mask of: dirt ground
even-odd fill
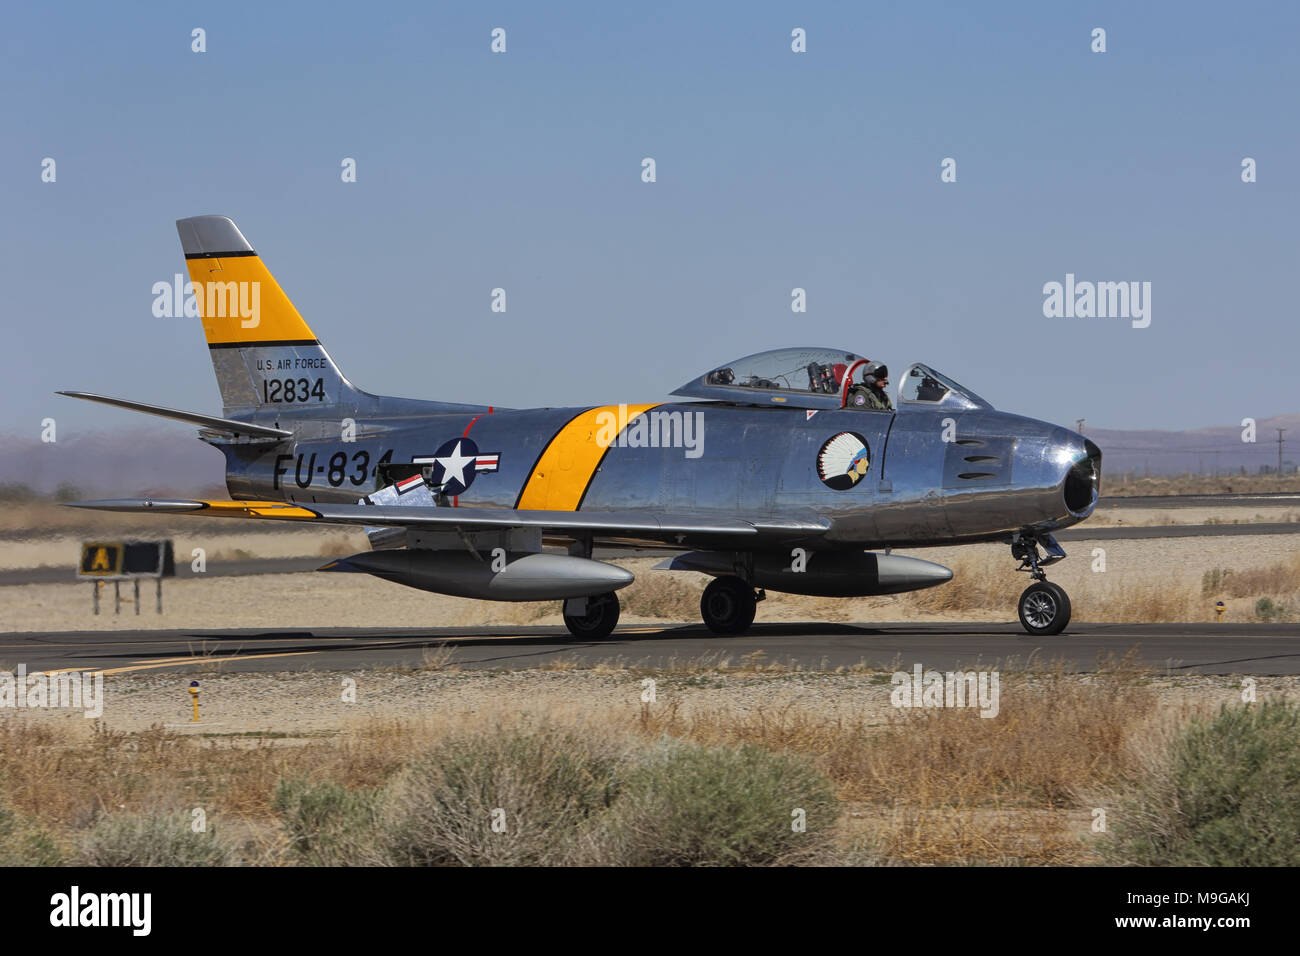
[[[563,723],[603,722],[632,726],[641,712],[645,673],[635,668],[568,669],[563,666],[510,672],[436,669],[222,674],[202,668],[182,672],[111,675],[105,678],[102,722],[107,729],[132,732],[159,725],[179,731],[213,737],[256,734],[305,738],[334,733],[376,721],[397,720],[468,726],[533,718]],[[718,711],[776,714],[790,707],[826,718],[866,718],[869,723],[884,722],[891,713],[889,673],[877,672],[763,671],[761,662],[737,661],[722,667],[709,660],[693,668],[688,662],[675,672],[656,672],[656,706],[676,706],[684,717]],[[1157,693],[1161,710],[1210,709],[1240,700],[1241,678],[1226,676],[1183,676],[1148,681]],[[88,735],[96,722],[76,710],[0,710],[0,720],[48,721]],[[1260,699],[1300,697],[1300,677],[1258,677],[1256,691]],[[1020,679],[1033,681],[1009,671],[1002,680],[1003,707],[1012,707]],[[200,726],[193,726],[188,682],[197,675],[201,683]],[[345,680],[355,681],[355,702],[344,701]]]

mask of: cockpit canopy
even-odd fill
[[[979,396],[947,377],[925,365],[917,363],[899,380],[898,391],[899,403],[960,408],[993,408],[990,404]]]
[[[807,347],[770,350],[743,357],[708,371],[674,391],[674,395],[743,404],[776,405],[814,409],[832,409],[844,407],[849,386],[861,383],[863,370],[869,363],[866,357],[843,349]],[[979,396],[925,365],[915,364],[900,378],[897,394],[899,405],[963,408],[992,407]]]
[[[845,350],[826,348],[787,348],[753,354],[715,368],[677,389],[675,395],[750,404],[780,404],[808,408],[838,408],[842,406],[845,376],[856,366],[867,362],[864,357]]]

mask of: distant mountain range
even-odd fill
[[[3,439],[3,454],[0,458],[0,484],[25,486],[39,494],[54,494],[62,484],[74,496],[133,496],[145,493],[182,496],[221,493],[224,488],[224,459],[220,452],[197,439],[193,430],[160,421],[156,426],[73,435],[48,444],[29,437],[9,435]],[[1293,471],[1300,460],[1300,413],[1257,420],[1254,444],[1242,441],[1243,427],[1236,425],[1181,431],[1094,429],[1085,423],[1083,432],[1103,450],[1103,474],[1165,475],[1190,473],[1213,474],[1239,473],[1258,474],[1262,468],[1275,469],[1278,461],[1277,428],[1283,428],[1283,471]]]
[[[224,497],[224,457],[218,450],[197,439],[195,429],[159,421],[158,425],[60,437],[54,443],[43,443],[37,438],[8,436],[3,439],[3,453],[0,457],[0,484],[25,486],[40,494],[52,494],[65,485],[70,497],[158,495],[187,496],[215,491]]]
[[[1183,431],[1092,429],[1085,423],[1084,432],[1103,452],[1103,474],[1114,476],[1127,473],[1158,475],[1181,474],[1218,474],[1235,473],[1260,474],[1262,467],[1274,472],[1278,463],[1277,428],[1284,428],[1282,453],[1283,471],[1294,471],[1300,458],[1300,413],[1256,420],[1253,444],[1243,440],[1244,427],[1240,425],[1214,427]]]

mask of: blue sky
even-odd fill
[[[1300,7],[1290,4],[655,3],[651,4],[8,4],[0,15],[0,83],[5,133],[0,151],[0,277],[5,285],[2,429],[35,435],[46,415],[75,430],[135,424],[126,413],[52,396],[56,388],[81,388],[203,411],[221,407],[197,320],[154,318],[150,286],[184,270],[174,219],[211,212],[234,217],[350,379],[373,392],[514,406],[657,400],[698,372],[760,349],[802,344],[844,347],[902,367],[921,359],[1000,406],[1055,421],[1115,428],[1190,428],[1298,410],[1296,297]],[[1044,317],[1042,286],[1069,273],[1081,280],[1151,282],[1152,323]],[[340,182],[341,158],[357,159],[358,182]],[[807,289],[807,314],[790,312],[792,288]],[[492,28],[507,30],[507,53],[489,52]],[[207,30],[207,53],[190,52],[191,28]],[[57,160],[57,183],[40,182],[41,158]],[[1090,52],[1092,28],[1107,29],[1107,53]],[[957,183],[940,183],[942,158],[957,160]],[[808,53],[790,52],[792,28],[806,29]],[[1241,183],[1240,161],[1257,160],[1258,183]],[[494,287],[507,290],[507,313],[489,311]],[[655,158],[658,182],[641,182],[641,159]]]

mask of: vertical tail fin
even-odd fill
[[[177,225],[193,290],[227,416],[271,410],[280,413],[337,405],[355,406],[366,396],[347,381],[232,219],[219,216],[201,216],[178,220]]]

